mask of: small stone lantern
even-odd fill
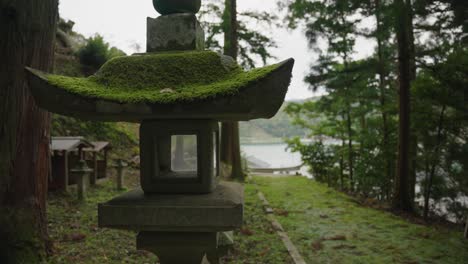
[[[82,159],[80,159],[75,167],[70,170],[71,173],[75,175],[77,182],[77,194],[78,200],[83,201],[85,201],[87,196],[87,190],[89,182],[89,176],[92,171],[93,173],[93,170],[88,167],[86,163],[87,162]]]
[[[138,231],[137,247],[155,253],[163,264],[200,263],[205,255],[212,263],[217,263],[221,242],[225,232],[241,227],[243,223],[243,187],[237,183],[219,181],[219,121],[246,121],[254,119],[273,117],[282,105],[291,79],[294,60],[290,59],[280,63],[246,72],[230,57],[204,50],[204,34],[196,17],[201,5],[201,0],[153,0],[154,6],[163,15],[155,19],[147,18],[147,53],[115,58],[106,63],[95,75],[87,78],[76,78],[52,75],[28,68],[29,86],[38,106],[53,112],[86,120],[136,122],[140,123],[141,188],[127,193],[98,206],[99,227],[104,227]]]
[[[116,180],[117,190],[124,190],[124,184],[125,168],[129,165],[121,159],[116,160],[116,164],[114,166],[116,170]]]

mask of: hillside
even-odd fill
[[[284,138],[299,137],[303,137],[307,134],[306,129],[293,125],[292,124],[292,118],[284,111],[288,103],[294,102],[295,103],[299,103],[306,100],[301,101],[286,101],[283,105],[276,116],[271,119],[265,119],[255,120],[248,122],[241,122],[240,127],[240,135],[242,143],[271,143],[282,142]],[[313,100],[313,98],[309,98],[308,100]]]
[[[107,141],[111,143],[113,150],[111,154],[127,158],[131,158],[138,153],[138,127],[136,124],[118,123],[92,122],[84,121],[69,117],[53,114],[52,117],[52,125],[51,132],[52,136],[82,136],[91,141]],[[61,75],[76,77],[88,76],[94,72],[90,67],[82,64],[77,56],[79,49],[87,44],[88,40],[78,33],[73,31],[74,22],[61,20],[59,24],[59,28],[56,35],[57,39],[55,50],[54,73]]]

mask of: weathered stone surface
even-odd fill
[[[155,8],[160,14],[164,15],[178,13],[191,13],[195,14],[196,13],[200,10],[201,6],[201,0],[153,0],[153,4]]]
[[[188,13],[184,13],[182,14],[177,14],[162,16],[155,19],[151,18],[147,18],[147,52],[175,51],[198,50],[204,50],[204,33],[195,15]]]
[[[169,121],[147,121],[143,122],[140,128],[141,184],[143,190],[147,193],[208,193],[213,191],[216,186],[216,176],[214,160],[214,136],[219,134],[218,122],[209,120],[173,120]],[[197,171],[182,174],[171,170],[171,136],[176,135],[191,135],[195,135],[197,139]]]
[[[161,264],[200,264],[205,254],[216,250],[218,238],[217,237],[217,233],[200,233],[168,232],[139,232],[137,239],[137,248],[140,250],[144,250],[152,252],[157,255]]]
[[[104,204],[100,204],[98,208],[99,222],[99,226],[120,229],[141,231],[182,232],[211,232],[228,231],[233,230],[242,226],[243,212],[243,188],[241,184],[224,182],[217,187],[213,193],[201,195],[163,195],[157,194],[145,195],[143,191],[139,189],[128,193],[114,199]]]
[[[128,165],[122,159],[118,159],[115,167],[117,172],[116,182],[117,184],[117,190],[123,190],[124,188],[124,180],[125,170]]]

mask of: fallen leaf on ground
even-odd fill
[[[267,248],[258,254],[261,256],[265,256],[268,252],[269,254],[270,249],[271,248]]]
[[[240,228],[240,233],[244,235],[251,236],[255,233],[251,230],[247,228],[242,228],[241,230]]]
[[[69,226],[73,229],[77,229],[80,228],[81,224],[80,226],[80,223],[73,223]]]
[[[74,234],[69,234],[65,235],[63,240],[66,241],[79,242],[83,241],[86,237],[86,235],[85,234],[77,233],[72,233]]]
[[[323,239],[325,240],[336,241],[343,240],[347,240],[346,236],[342,235],[337,235],[335,236],[330,237]]]
[[[286,218],[289,214],[290,213],[286,210],[280,209],[275,209],[275,214],[281,216],[285,216]]]
[[[348,245],[341,244],[341,245],[334,246],[333,249],[337,250],[344,249],[356,249],[356,246]]]
[[[314,242],[311,245],[313,250],[314,249],[315,251],[319,251],[323,249],[323,244],[321,239],[319,240],[318,240]]]

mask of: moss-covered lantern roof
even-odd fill
[[[90,120],[117,121],[133,121],[137,122],[147,119],[206,119],[229,120],[248,120],[258,118],[270,118],[277,112],[283,101],[290,82],[294,60],[290,59],[281,63],[245,72],[229,57],[208,51],[188,51],[190,52],[152,53],[115,58],[106,63],[95,75],[87,78],[77,78],[54,75],[27,68],[31,91],[38,105],[52,112]]]

